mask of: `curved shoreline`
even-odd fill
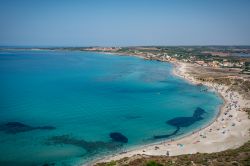
[[[174,63],[174,67],[173,72],[176,76],[181,77],[186,80],[193,84],[202,84],[214,90],[222,98],[224,102],[220,107],[217,115],[212,122],[197,130],[191,133],[188,133],[178,138],[178,137],[173,141],[169,140],[165,140],[158,142],[135,147],[125,152],[122,152],[118,154],[109,155],[95,160],[86,165],[91,165],[102,162],[108,162],[114,160],[118,160],[125,157],[130,157],[138,155],[153,155],[159,156],[166,155],[167,150],[171,156],[177,156],[175,155],[198,153],[197,152],[209,153],[221,151],[232,148],[236,148],[240,146],[249,140],[248,126],[250,126],[250,122],[246,113],[239,110],[234,109],[229,113],[233,112],[233,117],[228,119],[224,120],[223,116],[229,112],[226,108],[230,105],[231,110],[231,104],[234,103],[233,99],[228,99],[228,87],[221,85],[198,81],[194,78],[186,73],[184,63]],[[232,94],[238,98],[243,102],[238,102],[239,108],[237,109],[248,107],[249,103],[242,98],[237,92],[230,92],[230,98]],[[217,134],[213,135],[208,132],[213,133],[216,127],[217,131],[224,130],[222,133],[225,135],[226,131],[229,132],[231,131],[231,134],[226,136],[221,139],[215,137],[219,135]],[[212,139],[204,141],[200,137],[205,132],[205,138],[209,137],[213,137]],[[229,127],[221,124],[220,120],[230,123],[231,121],[231,126]],[[244,120],[244,124],[240,125],[239,123],[235,128],[237,118],[241,118],[239,122]],[[180,149],[179,144],[186,146]],[[189,144],[196,139],[195,143]],[[156,145],[158,150],[155,150]],[[227,127],[231,129],[226,130]],[[240,132],[242,133],[243,130],[243,134],[238,133]],[[237,140],[237,142],[234,141]]]
[[[87,165],[92,165],[101,162],[108,162],[113,160],[117,160],[123,158],[123,157],[121,157],[123,154],[128,154],[135,151],[140,150],[144,151],[143,149],[154,146],[158,146],[162,144],[180,140],[190,136],[203,130],[207,128],[212,125],[221,114],[222,112],[222,107],[224,107],[226,102],[225,98],[219,93],[216,90],[217,95],[219,95],[222,100],[223,98],[223,104],[220,105],[217,113],[210,123],[206,124],[204,124],[204,126],[191,132],[186,133],[186,134],[175,137],[176,138],[165,139],[156,142],[143,145],[140,145],[129,148],[124,152],[121,152],[117,154],[111,154],[94,160],[86,164]],[[191,81],[185,78],[177,72],[177,66],[179,66],[175,63],[171,63],[173,64],[173,70],[172,72],[175,76],[180,77],[192,84],[195,85],[199,84]],[[124,55],[110,53],[106,53],[107,54],[122,56]],[[205,85],[206,86],[210,89],[214,90],[213,89],[212,87]],[[123,156],[125,157],[129,157],[127,155]],[[134,55],[130,55],[128,56],[132,56]],[[141,58],[143,57],[138,57]]]

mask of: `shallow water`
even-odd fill
[[[180,128],[171,138],[186,134],[205,125],[213,120],[218,113],[218,109],[222,101],[216,94],[203,90],[207,87],[192,85],[180,78],[172,75],[172,64],[153,61],[146,61],[135,57],[107,55],[99,53],[60,51],[0,51],[0,58],[0,161],[0,165],[42,165],[46,163],[54,163],[58,165],[76,165],[84,163],[98,156],[157,141],[153,136],[171,134],[176,130],[176,126],[172,126],[166,122],[174,118],[183,117],[191,117],[199,106],[206,111],[198,121],[193,120],[191,124]],[[121,134],[124,141],[118,142],[110,138],[111,132],[117,132]],[[17,122],[10,125],[5,125],[9,122]],[[41,128],[49,126],[54,128]]]

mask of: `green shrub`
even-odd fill
[[[163,165],[158,163],[154,161],[149,161],[146,166],[163,166]]]

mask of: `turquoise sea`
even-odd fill
[[[182,136],[200,128],[211,122],[217,115],[219,107],[223,102],[221,98],[214,93],[206,91],[206,87],[193,85],[182,79],[172,74],[173,65],[156,61],[148,61],[135,57],[110,55],[99,53],[72,51],[7,51],[1,50],[0,56],[0,165],[53,165],[79,165],[106,154],[117,153],[133,147],[160,141],[155,136],[166,136],[162,139],[169,139]],[[206,111],[200,115],[194,114],[196,109]],[[111,133],[115,133],[116,137],[111,138]],[[167,122],[171,120],[172,124]]]
[[[250,58],[250,54],[248,53],[249,54],[243,53],[236,53],[232,55],[242,57],[246,58]]]

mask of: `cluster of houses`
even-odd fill
[[[202,60],[198,60],[193,62],[201,66],[205,66],[217,68],[218,67],[226,67],[230,68],[232,67],[241,68],[243,67],[245,62],[241,61],[242,62],[230,62],[226,60],[220,61],[215,61],[217,60],[207,62]]]
[[[167,61],[177,61],[177,58],[175,58],[179,55],[175,54],[174,56],[170,56],[166,53],[162,54],[156,54],[148,53],[143,57],[146,59],[154,60]]]
[[[245,63],[244,61],[232,62],[231,62],[226,59],[221,60],[223,61],[211,60],[208,61],[204,60],[196,60],[198,59],[194,56],[190,56],[189,58],[184,58],[180,60],[184,62],[195,63],[201,66],[217,68],[219,67],[232,68],[241,68],[243,67]],[[166,53],[162,54],[156,54],[148,53],[143,57],[146,59],[152,60],[169,61],[177,61],[177,57],[180,57],[177,54],[170,56]]]
[[[116,51],[120,49],[120,47],[89,47],[91,48],[86,48],[83,50],[90,51],[104,51],[102,52],[109,51]]]

